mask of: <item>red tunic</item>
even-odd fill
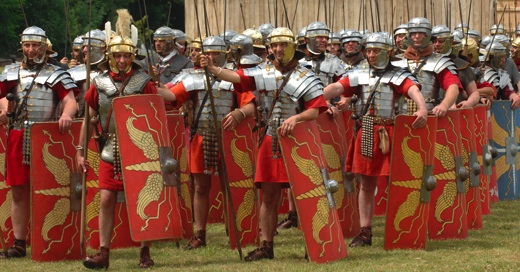
[[[347,172],[351,172],[368,176],[388,176],[390,169],[390,163],[391,145],[390,150],[387,154],[382,154],[380,147],[379,149],[380,139],[378,131],[381,127],[385,128],[391,141],[393,134],[394,127],[391,125],[378,125],[374,124],[374,137],[372,154],[372,158],[366,157],[361,154],[361,147],[362,129],[359,129],[355,140],[355,144],[350,146],[347,157],[345,167]],[[405,95],[408,99],[408,91],[411,86],[416,85],[409,79],[405,79],[401,85],[399,86],[393,84],[389,84],[397,95]],[[337,82],[342,84],[344,91],[343,95],[349,97],[356,93],[357,89],[354,87],[350,88],[348,76]]]
[[[258,155],[256,163],[255,184],[257,187],[261,187],[261,182],[272,182],[283,183],[281,187],[289,187],[287,174],[284,161],[281,155],[276,158],[273,158],[272,149],[272,137],[267,135],[266,135],[263,140],[261,145],[258,151]],[[328,106],[323,96],[322,95],[305,102],[305,109],[318,108],[321,113],[327,110]],[[256,90],[256,84],[253,77],[245,76],[242,70],[239,70],[238,73],[241,79],[242,90]]]
[[[114,168],[113,164],[107,163],[100,159],[99,172],[99,188],[114,191],[120,191],[124,190],[124,188],[122,180],[116,180],[114,173]],[[99,109],[99,94],[94,84],[92,84],[87,92],[84,97],[87,104],[93,109],[97,112]],[[157,94],[157,90],[155,85],[153,82],[149,81],[143,89],[142,94]],[[110,71],[110,75],[115,82],[120,82],[121,78],[116,74]],[[124,76],[126,77],[130,76],[133,72],[133,68]]]
[[[6,160],[6,181],[7,185],[12,186],[24,185],[30,183],[30,166],[22,163],[23,159],[23,129],[18,130],[16,129],[9,130],[9,136],[7,137]],[[79,91],[77,88],[66,90],[62,84],[56,84],[52,89],[58,96],[61,101],[72,90],[75,94]],[[9,90],[17,86],[17,81],[5,81],[0,83],[0,97],[2,98],[6,96]]]
[[[203,174],[206,168],[204,164],[204,158],[202,140],[202,135],[195,134],[192,139],[190,143],[190,169],[191,173],[198,174]],[[176,98],[176,105],[180,105],[186,102],[190,99],[190,95],[196,92],[187,92],[182,81],[177,84],[169,88],[175,94]],[[242,107],[255,99],[254,95],[250,92],[240,92],[234,91],[238,103],[238,107]]]

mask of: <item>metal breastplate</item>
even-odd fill
[[[113,136],[115,133],[115,118],[111,110],[112,100],[116,97],[137,94],[142,92],[144,88],[151,78],[146,74],[139,71],[135,71],[125,88],[122,90],[122,94],[119,94],[119,90],[122,84],[120,81],[113,81],[109,74],[108,70],[95,78],[93,82],[99,95],[99,106],[98,111],[100,124],[104,135],[107,139],[107,140],[101,153],[101,157],[105,162],[112,163],[114,162],[113,142],[114,142]]]
[[[354,87],[359,86],[358,93],[359,98],[356,104],[356,112],[359,116],[363,115],[362,111],[367,102],[369,95],[374,87],[375,91],[372,103],[373,104],[370,108],[373,116],[389,118],[395,117],[394,116],[396,104],[394,92],[392,88],[389,84],[391,82],[397,85],[399,85],[407,78],[409,73],[401,71],[399,68],[392,68],[385,71],[382,75],[376,76],[373,71],[369,70],[369,66],[366,60],[364,60],[353,70],[348,75],[351,88]]]
[[[36,70],[16,69],[18,80],[17,92],[15,93],[18,103],[17,107],[22,110],[20,115],[15,118],[14,127],[20,127],[23,121],[38,122],[51,121],[56,119],[56,109],[60,99],[52,89],[57,84],[62,84],[66,90],[77,87],[70,76],[67,72],[52,65],[47,65],[42,68],[40,72]],[[25,108],[22,104],[26,104]],[[24,99],[25,95],[28,98]]]
[[[421,94],[423,95],[426,105],[426,110],[431,111],[439,102],[439,89],[440,89],[437,79],[436,81],[435,73],[430,71],[426,71],[422,68],[418,68],[421,70],[415,73],[416,78],[421,86]],[[414,73],[414,69],[418,67],[421,64],[413,63],[409,63],[410,70]]]
[[[291,99],[285,92],[281,92],[272,110],[271,117],[268,121],[269,126],[266,134],[272,136],[276,134],[276,129],[288,118],[300,112],[300,106],[298,102]],[[274,99],[274,91],[267,92],[263,92],[261,96],[261,100],[264,107],[264,120],[268,120],[267,119],[268,112]]]
[[[169,61],[165,63],[159,62],[158,66],[160,77],[160,82],[165,83],[170,82],[176,76],[185,68],[189,68],[193,67],[189,59],[181,55],[177,54],[172,57]]]
[[[234,97],[233,86],[230,82],[222,81],[215,81],[212,87],[212,91],[214,99],[217,121],[220,122],[228,113],[232,111],[234,107],[235,101]],[[213,130],[213,114],[209,97],[208,97],[203,105],[201,104],[206,94],[206,92],[200,89],[197,93],[197,99],[194,103],[194,113],[197,114],[200,107],[203,107],[198,124],[198,128],[205,130],[209,129]]]

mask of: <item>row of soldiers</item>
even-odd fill
[[[0,77],[0,86],[3,110],[0,120],[9,123],[7,181],[13,194],[11,214],[15,239],[5,256],[13,258],[26,256],[26,231],[29,219],[30,193],[29,169],[24,134],[32,122],[50,121],[57,116],[61,133],[68,131],[75,116],[85,117],[77,148],[76,162],[85,172],[89,163],[84,159],[82,141],[90,136],[82,132],[100,130],[98,137],[104,139],[101,151],[99,182],[101,197],[99,221],[100,231],[100,252],[86,258],[83,263],[87,268],[108,268],[111,236],[117,192],[123,190],[123,183],[114,149],[117,145],[115,122],[111,102],[114,97],[139,94],[161,94],[170,110],[181,109],[186,112],[186,122],[190,129],[190,169],[193,179],[193,204],[196,232],[185,248],[194,249],[206,246],[206,226],[208,218],[212,176],[218,173],[220,164],[214,153],[216,135],[221,130],[212,123],[214,114],[224,130],[234,129],[247,118],[255,117],[260,134],[256,162],[255,185],[262,190],[260,213],[261,245],[246,256],[246,261],[274,258],[273,241],[277,229],[298,226],[295,204],[291,205],[288,219],[277,225],[277,212],[282,189],[290,187],[284,159],[277,143],[277,129],[282,136],[290,135],[298,123],[317,119],[320,114],[330,114],[333,119],[340,111],[351,110],[359,128],[346,160],[344,172],[356,174],[360,186],[359,195],[360,232],[350,243],[351,247],[371,245],[375,190],[379,177],[389,177],[391,147],[394,119],[399,113],[417,116],[411,127],[418,129],[426,125],[428,113],[443,118],[452,107],[466,108],[491,99],[510,99],[514,108],[519,107],[520,100],[516,92],[520,77],[515,63],[509,57],[509,39],[499,35],[501,26],[493,26],[490,39],[480,38],[461,25],[462,38],[444,26],[432,27],[426,18],[415,18],[397,28],[392,35],[345,30],[336,35],[324,23],[314,22],[295,35],[290,29],[263,24],[258,30],[248,29],[242,34],[227,30],[219,36],[200,37],[189,42],[183,33],[164,26],[154,32],[154,53],[140,63],[136,37],[132,37],[128,12],[118,11],[124,29],[91,30],[75,42],[74,50],[90,56],[90,76],[93,85],[87,86],[87,68],[79,54],[62,61],[71,67],[68,71],[47,63],[52,51],[47,46],[47,37],[41,28],[29,27],[21,34],[24,57],[23,62],[7,67]],[[150,256],[150,242],[142,242],[139,266],[145,268],[155,265]],[[215,113],[208,98],[208,90],[214,93]],[[210,74],[212,86],[206,86],[205,69]],[[484,55],[479,57],[479,43],[483,48]],[[88,110],[82,113],[83,103],[88,104]]]

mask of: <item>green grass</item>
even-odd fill
[[[377,217],[374,222],[374,238],[372,247],[348,249],[348,257],[343,260],[327,264],[317,265],[304,260],[304,243],[302,234],[296,229],[282,231],[275,239],[275,259],[251,263],[240,262],[237,252],[229,250],[223,226],[219,224],[208,226],[208,247],[190,252],[175,247],[175,243],[163,242],[154,244],[151,254],[157,265],[151,270],[160,271],[312,271],[457,271],[520,271],[520,200],[506,201],[492,204],[492,213],[483,218],[483,230],[471,230],[466,240],[428,241],[426,250],[404,250],[386,251],[383,247],[384,217]],[[29,257],[22,259],[0,260],[1,271],[87,271],[79,261],[44,263],[33,262]],[[110,271],[142,271],[137,268],[138,256],[138,248],[111,250]],[[244,254],[253,249],[253,247],[244,248]],[[95,250],[89,248],[88,253],[92,254]],[[183,240],[181,247],[187,242]],[[347,244],[351,241],[347,239]]]

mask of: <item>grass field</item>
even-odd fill
[[[208,247],[193,251],[186,251],[176,247],[175,243],[166,242],[156,243],[152,249],[152,256],[156,264],[152,270],[159,271],[315,271],[476,271],[520,271],[520,200],[506,201],[492,204],[492,212],[483,219],[484,228],[480,230],[471,230],[467,239],[461,240],[428,241],[426,251],[405,250],[385,251],[383,245],[384,217],[376,217],[374,224],[374,238],[372,247],[348,249],[348,258],[333,263],[318,265],[310,263],[304,259],[304,243],[302,234],[296,229],[285,230],[275,237],[275,259],[248,263],[239,260],[238,253],[229,249],[223,226],[219,224],[208,226]],[[34,263],[29,257],[22,259],[0,260],[1,271],[87,271],[79,261],[73,261],[49,263]],[[137,268],[138,258],[138,248],[111,250],[110,271],[143,271]],[[244,250],[244,254],[255,248],[249,247]],[[89,249],[88,254],[94,253],[95,249]],[[181,246],[187,242],[183,241]]]

